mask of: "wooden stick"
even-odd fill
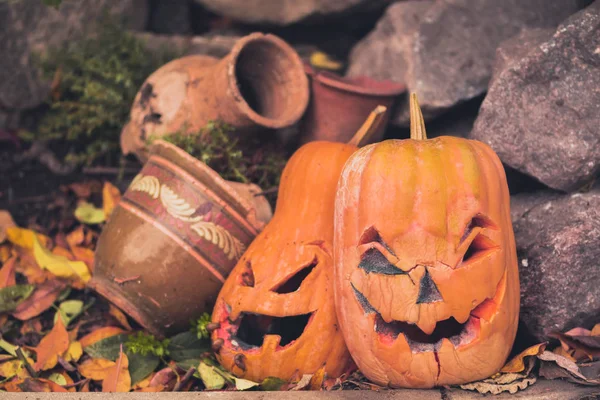
[[[363,146],[378,129],[383,121],[387,107],[380,105],[373,110],[360,128],[348,143],[349,145],[353,145],[359,147]]]

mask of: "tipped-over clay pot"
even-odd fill
[[[263,196],[253,196],[261,190],[258,186],[231,183],[222,179],[215,171],[172,144],[159,140],[150,147],[150,156],[140,173],[131,184],[108,221],[99,239],[95,255],[95,269],[89,285],[154,334],[162,336],[190,328],[190,321],[210,310],[224,281],[246,248],[272,216],[269,204]]]
[[[300,142],[303,143],[321,140],[347,143],[361,126],[372,110],[379,105],[385,106],[387,110],[383,120],[378,129],[371,137],[369,143],[378,142],[383,138],[385,128],[389,120],[392,106],[395,99],[406,90],[405,85],[389,81],[379,81],[364,76],[348,78],[324,71],[316,71],[309,65],[304,63],[305,71],[310,78],[311,98],[305,115],[302,121]]]
[[[226,57],[220,60],[209,56],[196,55],[179,58],[164,65],[148,77],[135,98],[130,115],[130,120],[121,133],[121,147],[124,154],[133,152],[144,161],[147,157],[146,138],[159,137],[177,132],[196,133],[211,120],[219,120],[243,132],[257,127],[280,128],[292,125],[301,118],[307,106],[309,98],[308,81],[300,58],[293,48],[280,38],[270,34],[254,33],[240,39]]]

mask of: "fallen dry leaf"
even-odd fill
[[[308,390],[314,391],[321,390],[325,377],[325,368],[323,367],[317,371],[311,378],[309,384]]]
[[[552,333],[548,336],[558,339],[561,343],[561,347],[576,360],[591,360],[595,357],[600,355],[600,336],[591,336],[591,331],[581,328],[577,328],[565,333]]]
[[[95,359],[89,359],[79,365],[78,368],[79,373],[86,378],[98,381],[103,381],[108,377],[110,370],[117,364],[113,361],[108,360],[104,359],[99,358]]]
[[[294,387],[289,390],[293,391],[297,391],[305,389],[310,385],[311,379],[313,375],[314,374],[304,374],[298,382]]]
[[[570,360],[557,354],[547,351],[545,351],[537,357],[543,361],[554,362],[560,367],[574,376],[580,379],[586,381],[586,376],[582,375],[577,364]]]
[[[106,219],[108,219],[114,209],[120,200],[121,195],[119,189],[117,188],[109,182],[105,180],[102,192],[103,200],[103,209]]]
[[[84,226],[83,225],[79,225],[76,229],[69,233],[66,237],[66,241],[70,248],[76,246],[78,246],[82,244],[85,238]]]
[[[530,347],[523,351],[508,362],[500,371],[502,373],[516,373],[521,372],[525,370],[525,365],[524,361],[525,357],[536,356],[540,354],[545,350],[547,343],[541,343]]]
[[[83,223],[90,225],[100,224],[106,220],[106,218],[103,210],[95,207],[93,204],[85,202],[81,202],[77,207],[74,213],[77,220]]]
[[[124,328],[128,331],[132,331],[132,328],[128,322],[127,318],[123,312],[115,306],[111,304],[109,306],[109,314],[115,318],[121,325]]]
[[[88,282],[91,278],[90,270],[84,262],[80,261],[71,261],[66,257],[53,254],[47,248],[42,246],[37,239],[33,236],[33,249],[35,260],[41,268],[49,270],[53,274],[58,277],[70,279],[76,278],[80,279],[84,282]]]
[[[85,263],[89,270],[93,272],[94,264],[94,252],[90,249],[82,247],[76,246],[71,247],[71,251],[76,260],[81,261]]]
[[[338,61],[333,60],[329,55],[320,51],[316,51],[311,54],[310,59],[310,64],[315,67],[323,69],[332,70],[338,70],[342,68],[343,64]]]
[[[69,348],[69,340],[67,331],[63,323],[61,318],[58,318],[53,328],[40,342],[36,348],[37,360],[33,367],[36,371],[54,368],[58,361],[58,356],[63,354]]]
[[[6,232],[8,228],[15,227],[16,225],[10,213],[9,212],[4,210],[0,210],[0,243],[4,242],[7,236],[7,232]]]
[[[52,306],[62,291],[66,287],[65,283],[57,280],[51,280],[44,283],[37,287],[31,296],[17,306],[17,308],[12,312],[12,316],[20,320],[27,320],[37,316]]]
[[[62,357],[68,362],[77,362],[82,355],[83,353],[83,349],[81,343],[77,341],[75,341],[70,343],[68,348],[66,352],[64,353]]]
[[[9,378],[16,376],[19,378],[23,378],[30,377],[23,363],[20,359],[14,359],[0,363],[0,377]],[[27,359],[30,364],[33,364],[33,360]]]
[[[33,248],[34,238],[37,238],[39,242],[44,246],[48,245],[49,238],[41,234],[35,232],[31,230],[17,227],[11,227],[6,230],[7,239],[13,244],[25,249],[32,250]]]
[[[15,273],[16,257],[13,256],[4,263],[0,269],[0,288],[16,285]]]
[[[462,385],[460,385],[460,389],[470,390],[474,390],[478,392],[483,394],[487,393],[498,394],[504,392],[508,392],[514,394],[518,391],[526,388],[536,382],[537,378],[535,376],[531,377],[505,384],[499,384],[491,382],[488,382],[488,380],[480,381]]]
[[[104,327],[97,329],[86,335],[82,337],[79,341],[84,349],[85,348],[101,340],[127,332],[119,327],[109,326],[108,327]]]
[[[103,381],[102,388],[102,392],[129,392],[131,388],[131,377],[128,369],[129,363],[127,355],[123,351],[121,346],[119,357],[112,368],[109,371],[108,375]]]
[[[591,336],[600,336],[600,323],[598,323],[592,328],[591,333],[590,331]]]
[[[10,392],[67,392],[67,390],[54,382],[47,379],[39,378],[25,378],[12,381],[6,384],[5,388]]]

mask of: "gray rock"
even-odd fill
[[[563,332],[577,326],[590,328],[600,320],[600,270],[599,266],[600,254],[600,186],[587,193],[579,193],[570,195],[553,193],[541,193],[513,196],[511,200],[512,215],[518,254],[521,286],[521,321],[530,333],[539,340],[548,340],[547,335],[554,331]]]
[[[238,21],[257,24],[259,23],[285,26],[309,18],[318,18],[331,15],[348,14],[381,7],[392,0],[275,0],[194,0],[211,11]]]
[[[149,27],[150,31],[160,34],[186,34],[191,33],[192,29],[190,7],[191,9],[191,0],[155,0],[151,8]]]
[[[144,32],[139,32],[134,35],[142,41],[147,49],[159,53],[165,50],[172,51],[181,56],[198,54],[211,56],[221,58],[227,55],[235,44],[241,38],[238,36],[195,36],[173,35],[163,35]]]
[[[510,44],[500,47],[501,61],[472,132],[472,138],[486,142],[496,151],[503,162],[520,171],[536,178],[543,183],[552,188],[568,191],[582,186],[595,178],[600,170],[600,0],[570,18],[559,27],[551,38],[540,45],[533,42],[525,56],[522,49],[513,53],[515,47]]]
[[[376,78],[405,82],[410,92],[417,92],[425,118],[430,119],[457,104],[480,95],[486,91],[491,75],[496,47],[503,41],[517,34],[525,27],[541,28],[554,27],[580,8],[580,0],[438,0],[434,1],[411,1],[399,2],[390,6],[374,30],[352,50],[348,76],[366,75]],[[400,105],[392,122],[401,125],[407,125],[409,121],[408,103]]]
[[[58,10],[52,7],[46,6],[40,1],[32,0],[0,1],[0,59],[0,107],[10,111],[31,108],[40,104],[47,96],[49,84],[41,78],[32,61],[32,52],[42,53],[51,47],[57,47],[83,34],[92,32],[106,9],[110,14],[126,19],[128,27],[139,29],[145,26],[147,16],[146,0],[63,0]]]

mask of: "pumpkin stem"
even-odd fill
[[[416,93],[411,93],[410,98],[410,138],[417,140],[426,140],[427,138],[424,120],[422,112],[418,103],[417,97]]]
[[[349,145],[353,145],[359,147],[363,146],[378,129],[383,121],[385,113],[387,109],[385,106],[379,105],[372,111],[363,124],[348,143]]]

